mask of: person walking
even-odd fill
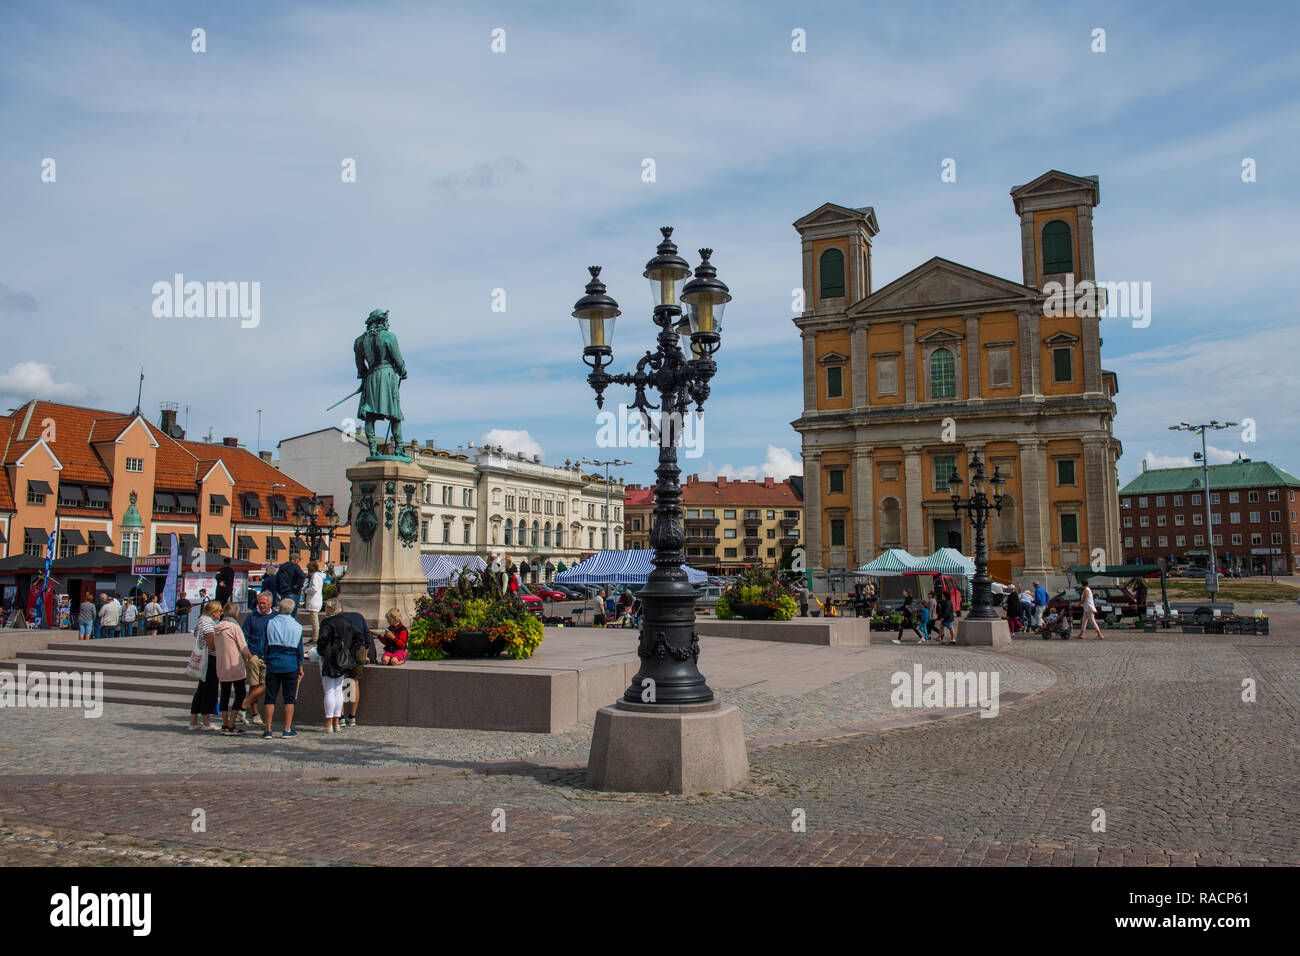
[[[216,583],[214,599],[224,606],[229,603],[233,596],[234,574],[230,558],[223,558],[223,565],[215,574]]]
[[[929,643],[931,639],[930,634],[931,628],[937,628],[938,624],[938,599],[935,591],[932,591],[926,598],[923,616],[922,629],[925,635],[924,642]]]
[[[303,648],[302,627],[293,617],[295,599],[286,596],[281,599],[277,614],[266,626],[265,658],[267,671],[266,679],[265,724],[263,739],[271,739],[276,702],[282,693],[285,713],[283,737],[289,738],[298,736],[292,727],[298,684],[302,677],[304,653]]]
[[[311,627],[311,643],[318,642],[321,611],[323,606],[323,592],[325,575],[316,561],[310,561],[307,568],[303,594],[304,603]]]
[[[356,664],[356,654],[361,645],[361,638],[353,624],[342,615],[340,602],[336,599],[331,599],[322,605],[323,617],[319,622],[320,630],[316,643],[319,660],[324,706],[325,733],[334,733],[338,731],[344,704],[344,683],[349,677]]]
[[[797,590],[799,610],[800,617],[808,617],[809,601],[812,595],[805,583],[801,583]]]
[[[143,625],[145,634],[155,635],[160,632],[163,612],[156,595],[148,594],[145,597],[145,604],[143,614],[144,620]]]
[[[1144,579],[1140,577],[1135,579],[1135,584],[1134,595],[1137,603],[1138,615],[1139,621],[1145,616],[1147,601],[1148,589]]]
[[[357,725],[357,712],[363,675],[366,664],[378,662],[373,632],[369,629],[367,622],[359,612],[344,611],[341,616],[351,622],[360,637],[360,647],[355,655],[356,663],[350,675],[352,682],[350,686],[345,683],[345,691],[350,689],[350,693],[344,695],[344,714],[338,725],[352,727]]]
[[[1105,640],[1096,618],[1096,606],[1092,589],[1085,583],[1081,597],[1082,607],[1082,618],[1080,634],[1082,640],[1090,623],[1095,630],[1099,640]]]
[[[259,705],[266,692],[266,675],[265,650],[267,625],[276,615],[269,592],[263,591],[258,594],[257,607],[243,618],[242,628],[251,656],[246,666],[249,691],[246,701],[249,723],[260,724]]]
[[[122,613],[122,605],[117,599],[116,594],[112,594],[100,609],[101,636],[105,638],[114,638],[119,636]]]
[[[220,683],[220,707],[222,718],[221,734],[225,735],[244,734],[244,730],[236,724],[236,716],[242,713],[246,692],[247,663],[252,656],[238,622],[238,606],[232,601],[224,606],[222,619],[215,625],[214,634],[217,676]],[[231,703],[232,690],[234,698]]]
[[[121,619],[124,636],[135,636],[136,632],[136,624],[139,614],[135,599],[129,596],[123,606]]]
[[[1019,591],[1013,581],[1005,595],[1005,611],[1010,633],[1016,634],[1019,630],[1021,611],[1021,601]]]
[[[301,593],[305,582],[306,576],[302,568],[299,564],[300,552],[290,552],[289,560],[280,566],[276,574],[276,585],[275,590],[279,597],[281,604],[287,598],[292,600],[292,611],[288,612],[291,617],[295,617],[301,601]]]
[[[217,668],[215,630],[217,621],[222,612],[221,606],[215,602],[210,602],[202,607],[195,629],[196,643],[203,642],[208,650],[205,679],[199,681],[192,700],[189,727],[190,731],[218,729],[211,724],[211,716],[216,712],[219,683]]]
[[[937,609],[940,621],[939,638],[940,644],[955,644],[955,606],[950,593],[946,589],[940,593]],[[949,639],[945,639],[945,634],[951,635]]]
[[[1033,622],[1035,627],[1041,627],[1049,598],[1048,591],[1037,581],[1033,581],[1033,601],[1034,615]]]
[[[92,594],[87,593],[81,600],[78,611],[78,620],[79,640],[91,640],[95,630],[96,612]]]
[[[192,606],[191,602],[183,595],[177,597],[173,615],[173,633],[186,633],[189,629],[189,617]]]
[[[924,640],[925,636],[917,627],[913,615],[913,601],[910,590],[906,588],[903,591],[903,602],[899,610],[901,617],[898,636],[890,642],[902,645],[902,637],[905,630],[910,629],[917,634],[919,639]]]

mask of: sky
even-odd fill
[[[802,277],[796,221],[825,202],[876,207],[873,276],[877,289],[936,255],[1019,282],[1019,224],[1008,191],[1051,169],[1101,177],[1094,232],[1098,278],[1152,283],[1150,325],[1103,320],[1103,367],[1116,371],[1122,481],[1151,466],[1190,464],[1198,439],[1166,428],[1182,420],[1244,422],[1210,436],[1212,463],[1244,454],[1300,474],[1300,394],[1289,381],[1299,339],[1295,299],[1281,280],[1296,269],[1298,106],[1297,7],[1288,3],[624,3],[54,3],[0,7],[0,411],[35,397],[130,411],[144,367],[143,412],[156,421],[160,401],[178,401],[191,438],[235,436],[251,448],[260,444],[346,422],[356,400],[325,410],[357,385],[350,346],[372,308],[387,309],[410,372],[401,393],[407,439],[508,444],[555,463],[583,457],[626,458],[625,481],[651,482],[654,448],[604,447],[572,310],[595,264],[623,309],[614,337],[615,371],[629,367],[654,342],[649,289],[641,274],[667,224],[692,265],[705,245],[733,296],[699,440],[682,454],[683,472],[751,478],[800,472],[801,349],[790,303]],[[257,283],[257,318],[161,316],[155,284],[188,281]],[[955,160],[956,181],[941,180],[943,160]]]

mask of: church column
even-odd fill
[[[1081,316],[1081,344],[1083,364],[1084,394],[1091,396],[1102,396],[1102,388],[1100,354],[1100,319],[1095,316]]]
[[[1022,400],[1042,395],[1041,351],[1039,313],[1029,308],[1017,312],[1019,329],[1019,368]]]
[[[1019,443],[1019,464],[1021,479],[1021,513],[1025,558],[1025,574],[1030,575],[1036,572],[1045,573],[1050,566],[1050,512],[1048,502],[1045,443],[1039,439],[1021,439]]]
[[[1022,258],[1023,284],[1035,288],[1039,287],[1037,274],[1036,249],[1032,212],[1024,212],[1022,216]]]
[[[853,450],[852,461],[853,505],[853,540],[855,559],[850,566],[856,567],[873,559],[876,554],[874,527],[873,458],[871,449],[858,447]]]
[[[979,339],[979,313],[968,313],[964,315],[966,330],[965,362],[967,374],[967,401],[974,403],[982,403],[981,382],[981,356],[982,350]]]
[[[868,390],[867,347],[868,331],[866,325],[860,325],[852,331],[850,360],[851,372],[852,405],[854,409],[866,408],[869,404]]]
[[[1087,203],[1076,206],[1078,244],[1079,248],[1079,272],[1075,282],[1085,279],[1095,280],[1095,271],[1092,238],[1092,206]]]
[[[925,536],[923,522],[922,498],[924,493],[922,481],[921,445],[909,445],[904,447],[904,474],[906,510],[906,530],[905,534],[906,548],[912,554],[925,554]]]
[[[807,329],[802,331],[803,355],[804,415],[811,415],[817,412],[817,377],[816,354],[816,332]]]
[[[904,319],[902,322],[904,334],[903,358],[905,386],[905,403],[909,405],[915,405],[917,401],[916,350],[915,319]]]
[[[803,456],[804,470],[804,542],[807,553],[805,557],[808,569],[819,572],[824,566],[822,525],[823,521],[821,488],[822,480],[821,452],[811,452],[805,449]]]
[[[1090,561],[1092,551],[1099,548],[1106,551],[1105,564],[1118,563],[1118,554],[1112,554],[1108,549],[1111,538],[1108,526],[1108,512],[1106,496],[1106,484],[1112,469],[1108,467],[1107,440],[1102,437],[1084,437],[1083,442],[1084,457],[1083,466],[1085,487],[1084,499],[1087,510],[1087,528],[1088,538],[1087,549],[1083,557],[1086,562]]]

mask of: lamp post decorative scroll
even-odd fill
[[[952,499],[955,517],[959,520],[961,511],[965,510],[974,529],[975,541],[975,575],[973,579],[972,606],[967,618],[977,620],[998,620],[992,601],[991,582],[987,569],[988,558],[986,532],[990,511],[1000,514],[1002,503],[1002,490],[1005,480],[996,467],[991,478],[986,475],[984,463],[977,452],[970,463],[971,488],[969,498],[962,500],[962,480],[955,467],[947,482]],[[991,503],[988,495],[989,485],[993,491]]]
[[[331,503],[324,515],[326,523],[323,527],[317,521],[321,515],[323,503],[318,496],[314,495],[311,501],[305,504],[300,500],[296,505],[293,517],[294,535],[306,543],[313,561],[319,560],[321,550],[333,533],[339,526],[339,517]]]
[[[603,407],[604,393],[611,385],[629,385],[635,390],[632,406],[648,421],[649,410],[660,410],[659,461],[656,468],[655,509],[650,538],[654,567],[640,595],[645,618],[637,652],[643,664],[622,699],[630,703],[674,706],[712,703],[715,697],[697,667],[699,643],[694,627],[695,592],[682,569],[685,540],[677,450],[681,420],[693,404],[699,413],[710,394],[709,383],[717,369],[712,357],[720,347],[721,315],[731,295],[710,261],[712,249],[700,249],[701,263],[693,272],[671,239],[672,227],[662,227],[662,240],[642,275],[650,281],[654,304],[652,319],[658,330],[655,350],[645,352],[631,373],[610,374],[614,320],[621,312],[617,302],[607,294],[598,266],[589,267],[591,278],[573,312],[583,334],[583,361],[592,370],[588,376],[598,408]],[[658,404],[651,401],[652,392],[658,392]]]

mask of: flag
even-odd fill
[[[177,577],[179,568],[178,537],[174,532],[170,536],[170,552],[166,582],[159,603],[164,614],[175,611],[177,592]]]

